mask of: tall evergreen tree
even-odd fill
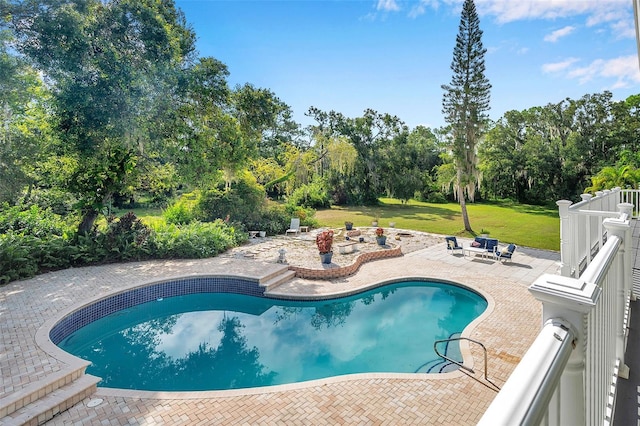
[[[491,86],[485,75],[485,63],[484,56],[486,51],[482,43],[482,31],[479,25],[479,19],[473,0],[464,0],[451,66],[453,73],[451,84],[441,86],[444,91],[442,111],[449,126],[452,143],[452,152],[456,169],[455,192],[461,207],[465,230],[472,232],[466,207],[465,195],[473,202],[479,178],[476,153],[476,146],[483,134],[487,125]]]

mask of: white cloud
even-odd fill
[[[563,71],[571,67],[575,63],[580,60],[577,58],[569,58],[561,62],[544,64],[542,67],[543,72],[548,73],[554,73]]]
[[[632,87],[640,83],[640,70],[638,66],[638,59],[636,55],[628,55],[610,59],[597,59],[585,66],[580,66],[572,67],[579,60],[575,58],[570,58],[561,62],[543,65],[543,71],[547,73],[555,73],[566,72],[566,77],[570,79],[577,79],[581,85],[597,79],[610,81],[613,80],[605,89],[611,90]]]
[[[397,0],[378,0],[377,6],[377,10],[390,11],[390,12],[394,11],[398,11],[401,9],[396,1]]]
[[[573,26],[565,26],[565,27],[554,31],[550,34],[544,37],[544,40],[550,42],[555,42],[559,40],[559,39],[568,35],[575,31],[576,28]]]
[[[539,19],[552,19],[583,16],[585,20],[585,25],[589,26],[606,25],[618,37],[630,38],[635,37],[633,22],[632,3],[628,0],[476,0],[476,5],[480,15],[494,16],[498,23],[505,23],[517,21]],[[450,4],[453,0],[441,0],[442,2]],[[455,1],[456,5],[463,1]]]
[[[409,17],[415,18],[426,13],[427,7],[437,10],[439,7],[439,0],[421,0],[412,7],[409,13]]]

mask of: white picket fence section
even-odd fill
[[[628,377],[628,370],[624,362],[627,323],[632,290],[632,217],[637,217],[640,205],[639,191],[616,188],[592,196],[584,195],[581,202],[575,204],[565,201],[558,201],[561,224],[561,275],[546,274],[538,278],[528,289],[543,305],[543,325],[540,333],[478,424],[485,426],[502,425],[606,425],[612,422],[617,377]]]

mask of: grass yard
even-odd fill
[[[457,203],[439,204],[424,203],[412,200],[404,206],[398,199],[380,198],[381,205],[376,207],[353,206],[339,207],[317,211],[316,217],[320,225],[336,228],[343,228],[345,220],[353,222],[355,227],[371,226],[372,219],[378,217],[380,226],[387,228],[390,222],[394,222],[397,228],[409,229],[438,234],[472,237],[469,233],[465,232],[460,211],[460,207]],[[514,243],[522,246],[559,251],[559,218],[557,210],[536,206],[508,203],[496,204],[488,203],[476,204],[470,202],[467,206],[471,225],[476,235],[484,233],[505,243]],[[161,208],[141,208],[133,210],[142,221],[152,226],[163,221]],[[120,216],[128,210],[114,212]]]
[[[339,228],[343,227],[345,221],[352,221],[355,227],[371,226],[372,219],[378,218],[379,226],[388,227],[390,222],[394,222],[397,228],[410,229],[433,233],[470,237],[474,236],[464,231],[459,205],[455,203],[443,204],[434,204],[412,201],[404,205],[398,200],[381,197],[381,205],[377,207],[337,207],[317,211],[316,217],[321,225]],[[480,204],[468,203],[467,207],[470,223],[476,235],[484,233],[505,243],[513,243],[523,246],[558,251],[560,242],[559,229],[559,218],[557,210],[542,207],[517,204]]]

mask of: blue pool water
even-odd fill
[[[284,384],[353,373],[376,372],[402,372],[407,373],[436,371],[440,361],[432,348],[434,341],[458,334],[487,308],[486,300],[474,292],[453,285],[421,281],[413,281],[388,285],[349,297],[322,301],[286,301],[228,293],[201,293],[161,299],[122,310],[87,325],[66,337],[57,346],[93,363],[86,371],[103,379],[99,386],[143,390],[174,391],[231,389]],[[456,343],[447,353],[461,361]]]

